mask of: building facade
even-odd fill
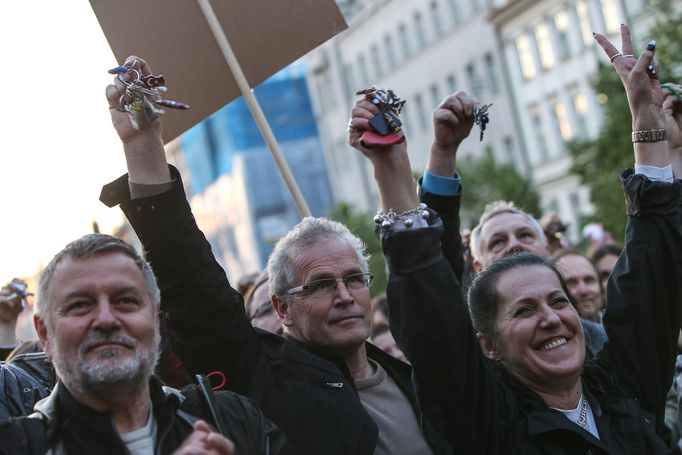
[[[487,149],[501,162],[513,163],[518,170],[529,177],[539,192],[544,211],[558,211],[563,220],[570,223],[570,238],[577,240],[580,217],[592,212],[588,191],[569,170],[571,164],[563,142],[576,138],[592,138],[598,134],[602,116],[598,97],[591,84],[603,55],[593,39],[592,32],[601,32],[620,44],[619,25],[626,22],[632,25],[634,39],[643,42],[648,25],[644,12],[645,0],[377,0],[353,11],[349,29],[308,54],[308,78],[314,109],[331,174],[332,187],[336,197],[369,211],[376,209],[377,198],[366,163],[349,149],[345,142],[348,114],[357,97],[354,92],[374,84],[392,89],[407,102],[403,115],[412,163],[418,173],[423,170],[432,138],[431,111],[445,95],[461,89],[473,93],[483,103],[495,103],[490,110],[491,121],[483,142],[478,142],[476,129],[460,149],[460,156],[477,155]],[[461,170],[466,186],[466,169]]]
[[[411,160],[415,171],[423,172],[432,139],[431,113],[445,96],[458,90],[470,91],[483,103],[495,103],[490,110],[491,120],[482,143],[473,139],[465,141],[459,151],[462,156],[481,154],[487,148],[501,161],[514,163],[521,171],[528,172],[522,140],[504,80],[504,62],[493,38],[495,30],[487,19],[489,8],[484,0],[374,0],[349,20],[349,29],[307,55],[308,80],[321,138],[325,150],[335,197],[366,211],[376,210],[378,198],[367,162],[346,144],[346,127],[350,111],[358,97],[356,91],[375,85],[392,89],[407,102],[401,116],[408,141]],[[471,136],[479,136],[476,130]]]
[[[168,157],[181,171],[190,203],[197,222],[211,244],[215,255],[233,281],[246,274],[263,270],[275,241],[300,220],[300,216],[249,111],[244,99],[240,97],[184,134],[167,148]],[[281,71],[254,89],[255,96],[259,101],[312,214],[316,216],[328,215],[333,203],[327,171],[308,94],[303,64],[297,63]]]

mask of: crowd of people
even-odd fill
[[[621,173],[627,223],[623,245],[597,244],[585,254],[568,246],[562,234],[567,228],[554,214],[538,220],[509,201],[491,201],[471,232],[460,232],[459,205],[468,188],[457,167],[457,151],[481,116],[481,102],[462,90],[446,97],[433,111],[433,141],[424,175],[415,186],[405,135],[399,128],[377,140],[377,118],[394,128],[399,108],[387,115],[385,98],[366,90],[350,112],[348,143],[372,165],[382,207],[373,219],[390,272],[385,294],[370,298],[371,274],[363,242],[343,224],[324,218],[307,217],[276,242],[265,270],[245,278],[233,288],[192,215],[178,170],[167,163],[161,136],[162,118],[131,122],[125,95],[125,73],[133,69],[143,79],[153,73],[142,57],[129,56],[106,91],[112,122],[123,145],[128,173],[102,188],[101,202],[120,207],[143,244],[144,259],[129,244],[106,234],[88,234],[70,243],[45,267],[37,287],[34,322],[40,343],[22,344],[18,353],[13,323],[23,306],[15,287],[0,288],[0,344],[9,356],[0,366],[0,454],[389,454],[665,454],[679,452],[682,358],[676,363],[682,318],[682,109],[682,85],[659,83],[654,40],[636,57],[627,25],[622,25],[620,51],[602,35],[594,35],[623,82],[633,120],[634,168]]]

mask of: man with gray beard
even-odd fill
[[[38,403],[32,416],[0,423],[0,454],[172,454],[181,455],[196,454],[229,455],[235,454],[290,453],[288,446],[278,428],[264,418],[257,406],[247,399],[228,392],[202,394],[196,390],[179,391],[165,387],[153,374],[159,353],[159,310],[160,294],[152,269],[127,243],[110,236],[92,233],[70,243],[52,259],[41,275],[36,302],[35,327],[48,358],[53,362],[59,381],[51,395]]]

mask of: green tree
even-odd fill
[[[539,195],[533,187],[531,182],[519,173],[513,165],[497,163],[490,150],[486,150],[483,156],[477,158],[469,157],[458,160],[458,169],[462,176],[464,183],[464,188],[461,203],[460,215],[463,227],[473,227],[478,221],[486,204],[496,200],[503,200],[512,201],[519,207],[537,217],[541,214]]]
[[[585,218],[582,222],[597,221],[603,223],[605,229],[611,232],[615,240],[622,242],[624,237],[625,217],[623,195],[619,182],[619,175],[622,170],[632,166],[632,146],[630,138],[631,126],[631,118],[626,96],[619,78],[611,66],[602,65],[599,69],[595,88],[604,109],[604,116],[599,137],[593,140],[575,140],[567,143],[567,150],[574,160],[570,171],[579,176],[582,182],[590,188],[592,202],[596,211],[590,216]]]
[[[679,5],[679,0],[649,0],[649,6],[646,10],[652,12],[655,18],[655,22],[650,31],[649,37],[657,40],[656,54],[655,59],[661,64],[661,81],[671,80],[679,81],[682,76],[682,9]]]
[[[591,189],[591,200],[595,208],[594,214],[585,218],[582,222],[597,221],[603,223],[605,228],[612,233],[616,241],[623,241],[626,217],[624,213],[624,201],[618,178],[619,173],[624,169],[632,166],[631,121],[627,100],[621,81],[611,65],[600,65],[594,85],[598,98],[604,110],[603,122],[599,136],[593,140],[575,140],[567,143],[567,149],[573,159],[572,172],[580,177],[582,182]],[[656,59],[661,65],[661,80],[678,80],[682,71],[680,55],[682,55],[682,10],[674,8],[672,0],[650,0],[648,10],[655,14],[655,22],[650,31],[649,36],[657,40]]]
[[[381,246],[379,241],[374,232],[373,214],[363,213],[359,212],[347,203],[338,203],[332,210],[330,218],[345,224],[349,229],[365,243],[367,251],[370,255],[369,268],[374,278],[371,285],[370,290],[372,297],[385,291],[387,282],[386,269],[386,265]]]

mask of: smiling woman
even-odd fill
[[[387,293],[391,314],[391,327],[399,346],[413,364],[418,399],[429,424],[452,445],[454,453],[499,454],[668,454],[668,448],[659,435],[667,392],[670,388],[682,310],[682,237],[680,204],[682,200],[681,170],[670,165],[672,149],[682,150],[680,143],[666,142],[663,134],[652,134],[666,124],[676,138],[681,122],[672,122],[661,108],[663,96],[653,59],[656,44],[652,40],[638,59],[634,57],[628,26],[621,26],[622,52],[600,35],[595,36],[623,81],[632,115],[635,168],[621,174],[628,218],[624,249],[613,270],[606,291],[608,309],[603,324],[610,338],[594,358],[586,359],[583,328],[563,276],[548,259],[521,252],[523,236],[515,233],[512,217],[496,219],[509,233],[500,239],[518,250],[492,261],[471,285],[468,303],[441,246],[444,224],[435,217],[425,226],[409,229],[387,223],[379,228],[391,273]],[[378,180],[381,194],[393,194],[397,179]],[[382,157],[374,157],[375,175],[388,171],[379,168]]]
[[[559,409],[569,409],[581,395],[580,374],[585,358],[585,342],[578,314],[571,302],[566,284],[558,270],[548,259],[531,254],[524,253],[501,259],[479,274],[471,287],[469,295],[469,306],[483,352],[487,357],[500,363],[525,384],[540,393],[547,402]]]

